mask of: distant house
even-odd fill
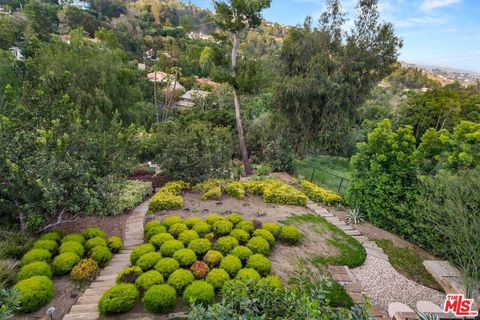
[[[150,49],[149,49],[142,54],[144,60],[145,59],[154,59],[155,57],[155,52],[153,48],[152,48]]]
[[[188,35],[189,38],[192,39],[199,39],[207,41],[214,41],[214,37],[213,36],[204,34],[200,32],[189,32]]]
[[[14,47],[10,47],[10,50],[15,57],[16,60],[18,61],[23,60],[23,55],[21,49],[19,47],[13,46]]]
[[[175,104],[175,107],[179,109],[187,109],[195,106],[195,101],[198,99],[203,99],[207,97],[210,93],[210,92],[200,90],[196,90],[192,89],[181,96],[179,98]]]
[[[147,77],[149,81],[154,82],[164,83],[169,81],[173,81],[174,77],[174,76],[161,71],[155,71],[157,72],[152,72],[147,74]]]
[[[78,0],[60,0],[58,4],[72,6],[82,10],[88,10],[92,7],[91,6],[90,2],[86,1]]]
[[[196,83],[200,85],[208,85],[212,87],[216,87],[221,85],[222,84],[218,83],[206,78],[196,78]]]

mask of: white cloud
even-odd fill
[[[423,0],[423,1],[420,8],[423,10],[427,11],[432,10],[436,8],[439,8],[451,5],[463,1],[461,0]]]

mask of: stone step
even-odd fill
[[[376,250],[370,249],[371,248],[366,248],[366,251],[367,255],[371,255],[377,258],[387,261],[389,260],[387,255]]]
[[[349,274],[347,273],[333,273],[332,275],[332,279],[337,282],[345,283],[352,282],[352,280]]]
[[[363,298],[362,294],[358,293],[351,293],[353,294],[349,294],[352,299],[354,304],[363,304]]]
[[[334,215],[332,213],[328,212],[319,212],[321,213],[316,213],[319,215],[325,218],[330,217],[334,217]]]
[[[345,233],[350,236],[361,236],[362,234],[361,232],[355,229],[351,229],[353,230],[344,230]]]
[[[81,296],[77,302],[77,304],[97,304],[103,294],[96,294],[94,295],[85,295]]]
[[[108,281],[96,282],[92,283],[89,287],[90,289],[103,288],[109,289],[111,287],[115,285],[115,281],[111,280],[113,281]]]
[[[70,308],[70,313],[83,313],[98,312],[98,305],[96,304],[82,304],[84,305],[76,304],[78,305],[73,305],[71,309]]]
[[[328,269],[331,273],[342,273],[347,274],[348,272],[348,267],[346,266],[329,266]]]
[[[370,240],[369,239],[369,238],[365,236],[361,235],[363,236],[352,236],[353,238],[362,243],[363,243]]]
[[[63,320],[98,320],[100,315],[99,312],[90,312],[88,313],[80,313],[68,314],[64,316]]]
[[[101,275],[97,277],[96,281],[105,281],[114,280],[116,279],[116,275]]]
[[[86,289],[83,294],[85,296],[92,296],[103,295],[103,294],[106,290],[103,288],[88,288],[90,289]]]
[[[350,231],[355,230],[354,228],[346,224],[340,224],[339,223],[338,228],[344,231]]]
[[[362,283],[356,282],[350,282],[352,283],[347,283],[345,286],[345,290],[349,293],[361,293],[363,292],[363,288],[361,284]]]

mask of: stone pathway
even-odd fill
[[[104,292],[115,285],[115,280],[118,273],[130,265],[130,255],[133,248],[143,243],[144,239],[143,230],[144,220],[148,207],[148,201],[146,201],[134,209],[127,221],[124,238],[124,249],[118,254],[114,255],[109,265],[101,271],[99,275],[84,292],[75,305],[73,305],[68,314],[64,316],[63,320],[94,320],[99,319],[98,303]]]

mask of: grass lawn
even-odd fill
[[[339,176],[350,180],[352,172],[349,159],[345,158],[340,158],[328,156],[309,156],[302,160],[295,160],[295,175],[300,175],[310,180],[313,172],[313,181],[318,184],[333,191],[338,192],[339,187],[342,179]],[[348,181],[344,180],[340,192],[340,193],[344,194],[348,186]],[[326,173],[317,169],[314,171],[313,167],[315,167],[327,171]]]
[[[394,246],[391,240],[375,240],[376,244],[383,249],[393,267],[401,274],[410,279],[425,286],[438,290],[443,291],[439,284],[434,279],[430,273],[424,268],[423,262],[413,249],[409,248],[402,248]]]
[[[334,256],[316,256],[311,258],[312,263],[320,266],[335,265],[343,265],[351,267],[357,267],[362,265],[366,258],[366,253],[364,248],[361,243],[346,234],[323,218],[312,214],[305,215],[294,215],[281,222],[288,224],[306,223],[312,223],[319,227],[314,229],[318,234],[327,231],[333,235],[327,239],[326,243],[336,248],[341,253]]]

